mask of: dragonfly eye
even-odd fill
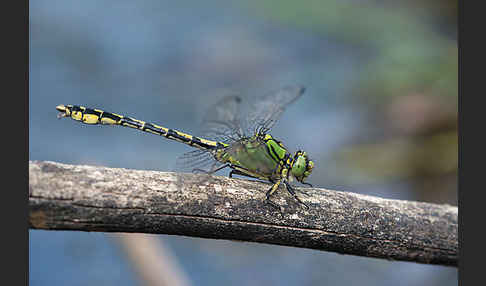
[[[307,158],[306,159],[306,163],[307,161],[306,167],[306,171],[304,173],[304,178],[308,177],[311,173],[313,169],[314,165],[314,162],[311,160]]]
[[[304,151],[299,151],[295,153],[291,171],[292,174],[298,181],[303,182],[304,179],[310,175],[314,166],[314,162],[308,159],[307,155]]]

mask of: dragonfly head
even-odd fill
[[[57,106],[56,105],[56,109],[60,112],[57,117],[60,118],[65,117],[69,117],[71,113],[71,110],[69,106],[66,106],[62,104]]]
[[[311,173],[314,166],[314,162],[308,158],[306,152],[302,151],[297,151],[294,155],[291,165],[291,173],[299,182],[304,183],[306,183],[304,181]]]

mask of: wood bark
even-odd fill
[[[362,256],[452,266],[458,266],[458,208],[453,206],[401,200],[393,200],[347,192],[305,187],[306,196],[299,190],[297,195],[309,205],[310,209],[303,208],[282,186],[271,199],[282,207],[282,213],[262,201],[270,184],[242,179],[231,179],[225,177],[79,165],[70,165],[53,162],[29,161],[29,224],[32,229],[146,233],[180,235],[208,238],[256,242],[306,248]]]

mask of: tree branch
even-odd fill
[[[29,190],[30,228],[34,229],[153,233],[258,242],[315,249],[355,255],[451,266],[458,266],[458,209],[454,206],[399,200],[392,200],[352,193],[314,188],[305,188],[306,195],[298,192],[299,197],[310,206],[309,210],[302,207],[287,192],[280,189],[271,199],[283,207],[283,216],[271,206],[263,203],[269,184],[241,179],[236,179],[214,176],[123,169],[92,166],[69,165],[52,162],[29,161]]]

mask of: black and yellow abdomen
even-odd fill
[[[59,117],[69,117],[74,120],[87,124],[96,125],[94,124],[113,125],[118,125],[132,128],[157,135],[189,145],[198,148],[207,150],[211,149],[220,148],[227,146],[225,143],[208,140],[194,136],[175,130],[129,117],[97,109],[93,109],[75,105],[59,105],[55,108],[62,113],[60,113]]]

